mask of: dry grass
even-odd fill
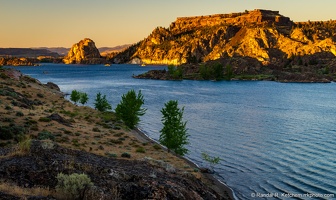
[[[0,191],[1,191],[7,194],[23,198],[30,196],[47,196],[52,194],[53,192],[48,188],[39,187],[27,188],[20,187],[14,184],[5,182],[0,182]]]

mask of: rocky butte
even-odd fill
[[[242,75],[251,73],[256,74],[261,73],[260,69],[265,67],[273,76],[282,78],[282,72],[296,73],[299,72],[310,72],[314,74],[330,74],[334,69],[334,58],[336,54],[336,21],[331,20],[318,22],[294,22],[288,17],[283,16],[276,11],[256,9],[239,13],[208,15],[210,16],[180,17],[167,28],[158,27],[145,39],[127,49],[113,58],[113,62],[121,62],[170,65],[178,65],[195,63],[210,62],[217,60],[223,64],[224,70],[226,65],[230,64],[234,74]],[[237,65],[237,63],[243,63],[243,68]],[[199,73],[194,70],[193,73]],[[328,80],[334,79],[329,77]],[[306,79],[302,77],[299,79]]]
[[[62,61],[66,64],[102,64],[106,63],[106,59],[101,58],[99,51],[95,45],[94,41],[88,38],[85,38],[72,46],[72,47],[69,51],[67,56]]]

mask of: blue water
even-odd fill
[[[121,99],[121,95],[132,89],[141,90],[145,98],[145,107],[148,109],[139,126],[151,137],[157,140],[159,136],[159,131],[162,127],[160,110],[168,100],[179,100],[179,105],[185,107],[184,118],[187,122],[187,126],[190,137],[190,143],[187,147],[190,151],[188,158],[201,166],[208,165],[201,159],[201,153],[205,152],[213,156],[219,156],[222,160],[220,164],[215,167],[216,176],[232,188],[239,199],[252,199],[253,194],[278,194],[278,199],[287,199],[281,194],[336,194],[336,84],[310,84],[240,81],[222,82],[200,81],[165,81],[133,79],[131,75],[142,73],[151,69],[157,69],[163,67],[141,67],[133,65],[114,65],[107,67],[100,65],[89,66],[81,65],[67,65],[45,64],[39,67],[18,67],[22,72],[38,79],[43,83],[51,81],[59,85],[62,91],[69,93],[74,89],[88,93],[90,98],[89,105],[93,106],[93,100],[98,92],[104,93],[114,109]],[[295,199],[310,199],[305,197]]]

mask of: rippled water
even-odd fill
[[[168,100],[178,100],[180,105],[185,107],[184,119],[188,121],[187,125],[190,136],[190,153],[187,157],[199,165],[206,165],[200,156],[202,152],[221,157],[223,161],[215,168],[217,177],[229,185],[239,199],[251,199],[254,194],[278,194],[280,199],[285,199],[282,193],[303,194],[336,194],[336,84],[297,84],[269,82],[251,82],[233,81],[229,82],[193,81],[164,81],[132,79],[131,76],[151,69],[163,67],[143,67],[128,65],[114,65],[110,67],[75,65],[77,66],[46,64],[39,67],[19,67],[21,71],[38,79],[44,83],[50,81],[59,85],[62,91],[70,93],[74,89],[89,93],[90,100],[88,104],[93,105],[93,100],[97,92],[105,93],[112,104],[113,109],[119,103],[121,95],[132,89],[141,90],[145,97],[145,105],[148,109],[146,115],[142,117],[141,127],[151,138],[158,139],[161,126],[161,115],[160,110]],[[296,199],[309,199],[304,197]]]

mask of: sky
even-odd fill
[[[0,0],[0,48],[55,47],[65,47],[69,48],[75,43],[85,38],[90,38],[95,42],[97,47],[112,47],[125,44],[130,44],[138,42],[146,37],[157,27],[169,27],[170,23],[176,20],[176,17],[209,15],[214,14],[237,12],[243,12],[247,10],[262,9],[277,10],[283,15],[289,17],[294,21],[316,21],[336,19],[336,0],[330,0],[216,0],[111,0]]]

